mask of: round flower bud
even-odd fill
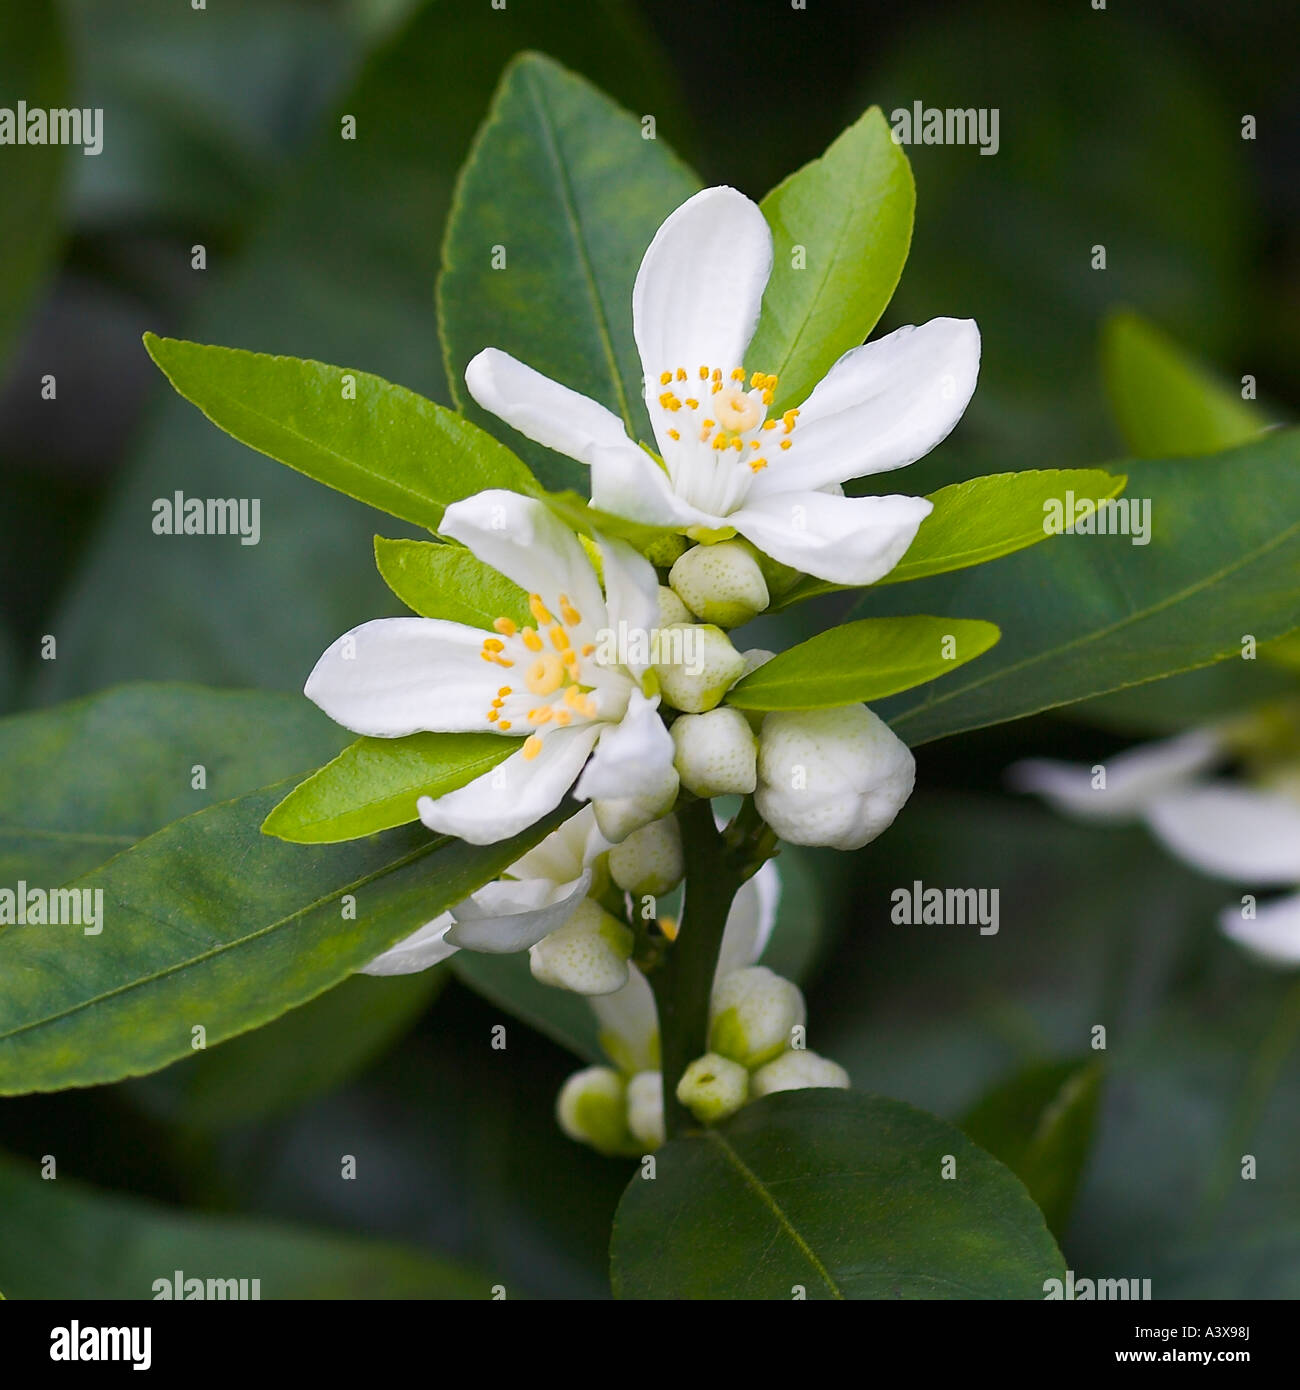
[[[674,816],[667,816],[637,830],[610,850],[608,860],[610,874],[618,887],[636,896],[659,896],[669,892],[683,879],[684,867],[680,828]]]
[[[789,1047],[793,1030],[804,1023],[806,1018],[804,999],[797,986],[763,966],[752,966],[726,974],[714,987],[710,1009],[709,1047],[713,1051],[751,1069],[768,1062]]]
[[[663,630],[659,634],[660,646],[671,649],[673,660],[654,665],[664,701],[675,709],[690,713],[702,713],[716,706],[744,669],[744,659],[719,627],[708,624],[679,624]]]
[[[743,1066],[711,1051],[690,1063],[678,1084],[676,1092],[677,1099],[702,1123],[721,1121],[734,1113],[746,1102],[748,1094],[748,1073]]]
[[[756,784],[757,739],[743,713],[729,707],[719,707],[702,714],[682,715],[674,721],[671,732],[675,750],[674,764],[684,788],[702,798],[731,794],[747,794],[754,791]]]
[[[864,846],[887,829],[913,790],[916,764],[908,747],[864,704],[831,709],[769,713],[763,721],[759,744],[756,807],[777,836],[792,844],[853,850]]]
[[[557,1099],[556,1116],[561,1129],[571,1138],[588,1144],[606,1155],[634,1154],[640,1151],[627,1126],[627,1088],[623,1078],[617,1071],[607,1067],[593,1066],[573,1074],[564,1084]]]
[[[679,790],[679,780],[675,770],[667,766],[660,784],[653,794],[634,797],[599,798],[591,801],[597,827],[606,840],[615,845],[619,844],[638,829],[664,816],[673,809]]]
[[[677,594],[669,586],[659,585],[658,596],[659,628],[665,628],[681,624],[690,624],[693,620],[693,615]]]
[[[658,1071],[643,1071],[633,1076],[627,1084],[626,1096],[627,1108],[627,1126],[633,1137],[649,1151],[660,1147],[665,1141],[662,1074]]]
[[[834,1088],[847,1089],[850,1084],[849,1075],[842,1066],[813,1052],[801,1049],[790,1049],[755,1071],[751,1077],[751,1094],[756,1098],[779,1091],[812,1088]]]
[[[621,988],[628,980],[628,962],[634,946],[634,936],[629,928],[588,897],[565,924],[529,948],[531,972],[540,982],[586,995],[604,995]]]
[[[758,561],[743,542],[732,540],[712,545],[700,545],[686,551],[674,564],[669,575],[669,585],[689,609],[705,621],[726,628],[740,626],[767,608],[770,600],[768,588]]]

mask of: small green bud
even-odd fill
[[[634,946],[634,936],[629,928],[589,898],[584,900],[566,924],[530,947],[531,972],[540,982],[586,995],[604,995],[621,988],[628,980],[628,962]]]
[[[702,1123],[716,1122],[726,1118],[741,1108],[748,1096],[748,1073],[744,1067],[712,1051],[693,1061],[686,1069],[676,1089],[677,1099]]]
[[[668,816],[642,827],[610,850],[608,859],[610,874],[618,887],[636,896],[650,895],[656,897],[671,891],[682,879],[684,867],[680,829],[675,817]]]
[[[556,1114],[560,1127],[570,1138],[588,1144],[605,1155],[626,1155],[640,1152],[627,1126],[627,1088],[622,1076],[611,1068],[594,1066],[572,1074],[564,1084],[557,1099]]]
[[[662,1073],[658,1071],[643,1071],[633,1076],[627,1084],[627,1126],[633,1136],[649,1151],[661,1146],[665,1140],[665,1128],[663,1108],[663,1084]]]
[[[763,966],[753,966],[729,973],[715,984],[712,997],[709,1045],[712,1050],[750,1069],[761,1066],[789,1047],[793,1029],[805,1022],[806,1015],[803,997],[797,986]]]
[[[675,720],[671,729],[675,750],[674,764],[683,786],[697,796],[706,798],[731,794],[747,794],[754,791],[757,778],[757,741],[754,731],[741,711],[721,706],[705,713],[684,715]]]
[[[744,542],[732,540],[712,545],[699,545],[685,552],[672,567],[669,577],[670,586],[689,609],[705,621],[726,628],[740,626],[767,608],[770,601],[768,588],[758,561]]]
[[[790,1049],[756,1070],[751,1077],[751,1089],[755,1098],[779,1091],[812,1088],[849,1088],[850,1078],[843,1067],[808,1050]]]
[[[673,708],[689,713],[701,713],[716,707],[743,670],[744,659],[719,627],[709,624],[678,624],[664,631],[668,634],[681,634],[680,660],[656,666],[664,701]]]

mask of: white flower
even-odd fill
[[[632,294],[633,327],[644,373],[646,400],[662,464],[627,437],[622,421],[605,407],[549,379],[497,349],[483,350],[467,367],[466,382],[476,401],[530,438],[592,467],[592,504],[611,513],[713,539],[737,533],[783,564],[835,583],[863,586],[880,578],[900,560],[932,505],[923,499],[897,495],[845,498],[839,484],[906,465],[926,454],[951,432],[974,391],[979,361],[979,334],[972,320],[936,319],[918,328],[909,326],[843,355],[801,406],[769,419],[778,383],[761,362],[742,366],[772,266],[772,235],[758,206],[734,189],[715,186],[692,197],[665,220],[644,256]]]
[[[587,805],[514,863],[501,879],[485,885],[460,904],[429,922],[365,966],[362,973],[381,975],[413,973],[441,962],[461,947],[493,954],[526,950],[570,921],[592,888],[594,862],[611,847],[598,829],[593,808]]]
[[[793,844],[852,850],[861,848],[886,830],[913,791],[916,763],[908,747],[864,704],[831,709],[768,713],[763,721],[759,741],[755,803],[764,820],[779,837]]]
[[[658,580],[650,563],[622,541],[600,540],[605,592],[580,541],[542,502],[495,489],[454,504],[445,512],[442,531],[527,591],[536,627],[499,617],[493,634],[455,622],[417,617],[369,621],[336,641],[318,661],[304,692],[336,721],[357,733],[394,738],[420,731],[493,732],[521,741],[519,749],[489,772],[442,796],[418,800],[419,817],[429,829],[485,845],[518,834],[557,806],[571,786],[581,799],[654,800],[657,815],[667,787],[676,785],[671,737],[658,713],[658,698],[643,695],[644,666],[602,664],[598,647],[602,631],[652,631],[658,616]]]
[[[834,1088],[847,1089],[851,1083],[848,1074],[839,1064],[808,1050],[789,1049],[754,1072],[750,1079],[751,1094],[757,1098],[780,1091],[815,1088]]]

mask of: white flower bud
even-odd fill
[[[726,1118],[742,1107],[748,1095],[748,1073],[743,1066],[711,1051],[690,1063],[678,1084],[676,1092],[677,1099],[702,1123],[715,1122]]]
[[[640,1152],[627,1127],[627,1088],[622,1076],[611,1068],[594,1066],[572,1074],[564,1084],[557,1099],[556,1116],[561,1129],[571,1138],[588,1144],[606,1155],[634,1154]]]
[[[692,623],[694,616],[676,593],[669,586],[659,585],[658,593],[659,628]]]
[[[619,844],[638,829],[664,816],[673,809],[679,790],[679,780],[676,772],[670,765],[664,769],[662,780],[652,794],[635,797],[602,798],[593,800],[592,805],[597,827],[606,840],[615,845]]]
[[[751,1090],[755,1098],[780,1091],[813,1088],[834,1088],[847,1089],[850,1084],[849,1076],[843,1067],[808,1050],[790,1049],[755,1071],[751,1077]]]
[[[666,630],[670,633],[680,633],[682,661],[654,665],[664,701],[678,710],[693,713],[701,713],[715,707],[742,672],[745,660],[718,626],[706,624],[682,624]]]
[[[627,1085],[627,1126],[633,1136],[649,1151],[660,1147],[665,1141],[662,1073],[658,1071],[643,1071],[632,1077]]]
[[[672,567],[669,577],[670,586],[691,611],[705,621],[726,628],[740,626],[767,608],[770,601],[768,588],[758,561],[743,542],[732,540],[712,545],[699,545],[685,552]]]
[[[531,972],[540,982],[586,995],[604,995],[621,988],[628,980],[628,963],[635,939],[629,928],[588,897],[565,924],[529,948]]]
[[[864,846],[887,829],[913,790],[916,763],[908,747],[864,704],[831,709],[769,713],[763,721],[759,744],[756,806],[763,818],[778,836],[792,844],[853,850]]]
[[[680,828],[674,816],[668,816],[651,823],[634,832],[611,850],[608,859],[610,874],[618,887],[636,896],[650,895],[656,897],[671,891],[683,879],[684,867]]]
[[[729,973],[715,984],[710,1009],[709,1047],[713,1051],[751,1069],[769,1061],[790,1046],[793,1029],[806,1021],[804,998],[797,986],[763,966],[753,966]]]
[[[727,707],[719,707],[702,714],[681,715],[675,720],[671,730],[675,751],[674,765],[684,788],[702,798],[731,794],[747,794],[754,791],[756,784],[757,740],[743,712]]]

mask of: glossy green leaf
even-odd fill
[[[657,1152],[654,1180],[633,1176],[617,1213],[611,1247],[612,1278],[617,1297],[662,1299],[755,1299],[1042,1298],[1044,1281],[1064,1275],[1064,1263],[1038,1211],[1015,1176],[947,1123],[898,1101],[834,1090],[809,1090],[773,1095],[745,1108],[725,1125],[668,1144]],[[955,1162],[955,1176],[944,1178],[948,1162]]]
[[[1103,1069],[1099,1059],[1075,1059],[1034,1065],[994,1088],[962,1119],[961,1128],[975,1143],[1008,1166],[1024,1183],[1057,1239],[1063,1238],[1073,1201],[1089,1155],[1101,1096]]]
[[[551,829],[561,812],[509,841],[481,848],[433,836],[418,826],[336,848],[289,846],[261,833],[260,824],[286,788],[282,783],[209,808],[161,830],[70,887],[103,893],[98,935],[76,926],[14,925],[0,929],[0,974],[7,982],[0,1000],[0,1095],[94,1084],[152,1071],[191,1053],[197,1026],[209,1046],[260,1025],[319,994],[502,871]]]
[[[825,631],[775,657],[739,681],[726,695],[727,702],[739,708],[764,711],[826,708],[877,700],[940,677],[986,652],[999,638],[998,626],[984,621],[912,615],[878,619],[865,619]]]
[[[437,530],[446,505],[491,487],[530,493],[537,487],[526,466],[503,445],[462,417],[413,392],[371,374],[312,361],[146,336],[146,348],[178,393],[197,406],[214,424],[245,444],[325,485],[406,521]]]
[[[128,1082],[132,1098],[153,1115],[178,1126],[209,1131],[256,1123],[304,1104],[345,1084],[408,1032],[448,980],[447,972],[435,968],[408,975],[379,978],[358,974],[266,1025],[197,1052],[157,1073]]]
[[[374,538],[376,565],[389,588],[414,612],[423,617],[447,620],[491,630],[496,619],[504,615],[521,625],[531,621],[527,595],[523,589],[461,547],[431,542]]]
[[[489,771],[519,749],[518,740],[493,734],[424,732],[396,739],[363,737],[348,746],[339,756],[306,779],[276,806],[262,827],[266,834],[300,844],[322,844],[351,840],[418,820],[417,800],[422,796],[436,797],[461,787]]]
[[[178,1269],[186,1279],[260,1280],[260,1298],[337,1299],[490,1298],[491,1280],[463,1268],[399,1246],[237,1217],[180,1214],[164,1206],[90,1188],[60,1173],[57,1181],[42,1180],[33,1161],[0,1155],[0,1207],[5,1213],[6,1236],[0,1244],[0,1280],[13,1299],[155,1299],[159,1279],[171,1284]],[[237,1296],[227,1287],[213,1297]]]
[[[830,145],[823,155],[787,177],[762,200],[761,208],[774,233],[774,264],[746,365],[780,377],[774,411],[801,404],[841,354],[863,342],[882,314],[900,280],[911,238],[916,193],[907,157],[895,140],[880,108],[873,106]]]
[[[138,684],[0,721],[0,886],[13,886],[18,879],[49,888],[62,885],[179,818],[291,774],[300,774],[337,752],[346,735],[302,697],[270,693],[212,691],[195,686]],[[203,785],[196,787],[196,768],[201,768]]]
[[[4,365],[32,299],[48,269],[62,237],[60,219],[64,180],[70,156],[86,163],[80,149],[54,143],[22,148],[11,142],[0,147],[0,175],[6,195],[0,201],[0,323],[0,366]],[[0,101],[13,112],[20,98],[31,112],[70,107],[68,68],[60,6],[53,0],[32,0],[25,4],[0,7]]]
[[[917,744],[971,728],[994,724],[1238,656],[1245,632],[1262,643],[1294,628],[1300,596],[1300,431],[1278,431],[1226,453],[1187,459],[1125,463],[1129,484],[1117,507],[1149,504],[1150,544],[1133,545],[1134,535],[1070,535],[975,570],[923,581],[916,587],[870,590],[854,612],[876,614],[921,606],[963,615],[996,616],[1003,634],[995,654],[940,687],[889,703],[879,711],[908,743]]]
[[[1177,345],[1173,339],[1135,313],[1114,313],[1102,326],[1102,369],[1110,404],[1126,446],[1136,457],[1153,458],[1217,452],[1257,437],[1270,423],[1257,405],[1243,401],[1239,389],[1229,389]]]
[[[462,382],[467,362],[484,347],[500,348],[562,384],[607,406],[622,418],[632,438],[652,438],[642,399],[642,369],[632,336],[631,293],[640,260],[662,220],[700,187],[694,175],[676,159],[657,130],[655,139],[643,138],[643,123],[579,77],[539,54],[523,54],[510,64],[461,174],[446,234],[438,297],[446,372],[455,398],[469,417],[510,441],[548,487],[586,487],[586,469],[527,440],[484,412],[469,398]]]

